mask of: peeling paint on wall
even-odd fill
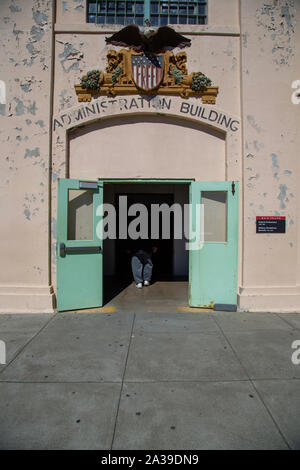
[[[259,142],[256,140],[254,140],[253,143],[255,150],[258,151],[264,147],[264,144]]]
[[[34,81],[34,77],[33,76],[30,78],[25,78],[24,81],[20,82],[20,86],[22,90],[26,93],[28,93],[32,91],[32,85]]]
[[[53,171],[51,175],[52,181],[53,183],[56,182],[59,176],[56,172]]]
[[[254,180],[259,178],[259,174],[257,174],[250,176],[248,179],[248,181]]]
[[[35,149],[31,150],[30,149],[26,149],[26,151],[24,156],[25,160],[26,158],[30,158],[34,157],[36,158],[40,156],[40,148],[36,147]]]
[[[24,214],[26,218],[26,219],[30,220],[30,214],[31,216],[30,211],[30,210],[26,208],[25,210],[24,208]]]
[[[277,198],[280,202],[280,206],[283,210],[286,206],[284,202],[286,197],[287,188],[288,189],[286,185],[284,184],[280,184],[280,192]]]
[[[20,12],[23,10],[19,7],[17,7],[13,5],[10,5],[9,8],[13,14],[14,13]]]
[[[33,41],[40,42],[44,35],[44,29],[42,27],[33,25],[30,32],[32,37]]]
[[[288,7],[293,6],[294,8],[294,2],[290,2],[290,5],[288,5],[288,4],[281,7],[281,15],[286,21],[288,28],[291,28],[293,31],[294,33],[294,29],[293,14],[292,15]]]
[[[14,23],[13,30],[13,34],[15,35],[17,43],[18,41],[19,43],[19,38],[20,40],[19,36],[25,33],[23,32],[25,31],[20,30],[17,30],[16,27],[16,23]]]
[[[37,202],[35,194],[30,194],[26,193],[24,199],[25,201],[23,205],[24,209],[24,211],[23,212],[27,220],[31,221],[31,217],[35,217],[39,212],[39,207],[36,206]]]
[[[83,0],[73,0],[75,4],[78,4],[73,8],[78,11],[78,10],[80,11],[84,9]]]
[[[294,33],[295,17],[296,12],[294,0],[288,0],[282,1],[275,0],[265,3],[263,7],[256,10],[257,25],[264,31],[264,35],[269,35],[270,38],[273,44],[271,51],[273,58],[273,62],[280,67],[286,65],[290,65],[292,57],[294,56],[293,42],[292,41]]]
[[[79,66],[79,62],[83,57],[83,53],[76,49],[72,44],[68,42],[64,43],[60,41],[56,41],[59,43],[64,45],[64,49],[62,53],[60,53],[58,57],[62,59],[61,62],[60,60],[63,70],[67,73],[71,71],[69,70],[78,70]]]
[[[37,25],[42,26],[44,26],[48,21],[48,17],[45,13],[38,11],[34,12],[33,13],[33,18]]]
[[[278,162],[278,158],[276,154],[272,153],[270,156],[272,160],[272,163],[273,175],[275,179],[278,179],[278,172],[274,170],[276,170],[280,168]]]
[[[16,97],[15,96],[14,101],[17,103],[14,111],[17,116],[24,115],[22,114],[28,113],[34,115],[35,115],[37,110],[36,103],[35,101],[31,102],[30,100],[25,101],[29,104],[24,104],[24,102],[18,98]]]
[[[15,108],[15,114],[18,116],[25,114],[25,108],[24,104],[20,99],[16,98],[14,98],[14,100],[17,104]]]
[[[33,44],[29,42],[26,46],[27,49],[29,53],[32,57],[31,56],[32,61],[31,59],[32,64],[35,57],[32,56],[37,56],[40,52],[40,50],[36,49]],[[27,62],[28,64],[28,61]]]
[[[65,89],[61,91],[60,96],[60,110],[62,110],[66,108],[64,107],[70,108],[72,105],[73,99],[72,95],[68,95],[67,93],[69,92]]]
[[[254,117],[250,115],[248,115],[247,118],[248,121],[251,126],[259,133],[261,132],[261,128],[256,122]]]

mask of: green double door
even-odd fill
[[[195,307],[208,307],[218,309],[235,310],[237,295],[237,257],[238,235],[238,183],[226,182],[192,182],[190,184],[190,240],[186,247],[189,251],[189,305]],[[61,311],[103,306],[103,261],[102,216],[99,207],[103,202],[103,181],[83,181],[71,179],[59,179],[58,186],[57,245],[57,310]]]

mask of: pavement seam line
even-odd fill
[[[8,364],[1,370],[0,371],[0,375],[10,366],[12,365],[19,356],[30,343],[41,333],[41,331],[45,329],[49,324],[58,314],[58,312],[57,312],[29,339],[25,344],[16,354]]]
[[[122,396],[124,381],[125,376],[126,372],[128,359],[131,345],[134,327],[136,317],[136,313],[134,312],[132,325],[130,335],[127,353],[124,367],[124,371],[122,377],[120,392],[117,408],[116,412],[114,428],[111,443],[110,450],[113,450],[113,446],[115,438],[116,431],[118,418],[121,400]]]
[[[219,330],[232,351],[234,355],[241,367],[245,374],[248,379],[246,380],[250,381],[251,380],[249,375],[245,367],[237,355],[236,352],[230,342],[225,333],[220,325],[217,321],[215,317],[213,319]]]
[[[230,341],[227,337],[221,326],[218,324],[216,320],[215,320],[221,331],[224,337],[228,343],[234,355],[240,364],[245,373],[249,378],[249,382],[256,393],[267,413],[270,417],[272,422],[273,422],[275,427],[277,430],[283,441],[287,446],[288,449],[291,450],[291,448],[286,437],[285,436],[283,432],[280,428],[279,425],[273,416],[271,412],[263,399],[261,395],[258,391],[253,381],[247,371],[245,366],[243,364],[235,350]]]
[[[256,387],[254,382],[255,381],[251,380],[250,381],[255,391],[256,392],[267,411],[275,425],[284,441],[286,444],[289,450],[292,450],[287,438],[285,436],[282,430],[280,429],[279,425],[276,420],[273,416],[268,406],[265,402],[262,396]]]
[[[285,315],[283,314],[275,313],[276,315],[277,316],[292,328],[296,330],[300,330],[300,327],[298,327],[289,322],[288,320],[280,316],[281,315]]]
[[[193,383],[199,384],[214,383],[228,383],[249,382],[252,380],[246,379],[225,379],[227,380],[219,379],[190,379],[192,380],[185,379],[180,380],[145,380],[141,381],[135,380],[127,380],[123,382],[126,384],[163,384],[167,383],[171,384],[186,383],[188,384]],[[5,383],[10,384],[42,384],[46,385],[51,384],[76,384],[80,385],[85,384],[96,384],[100,385],[113,384],[111,385],[121,384],[121,381],[55,381],[36,381],[4,380],[0,381],[0,385]],[[300,381],[300,378],[274,378],[270,378],[264,378],[252,379],[256,382],[281,381],[291,382]]]

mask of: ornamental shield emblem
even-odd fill
[[[158,87],[163,79],[163,55],[143,54],[131,54],[132,73],[133,79],[137,87],[145,91],[149,91]]]

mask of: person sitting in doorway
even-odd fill
[[[158,248],[154,246],[148,247],[145,245],[138,244],[132,248],[127,250],[127,253],[131,255],[131,265],[133,277],[137,288],[142,288],[144,284],[144,286],[149,286],[151,281],[153,268],[152,255],[157,252]]]

